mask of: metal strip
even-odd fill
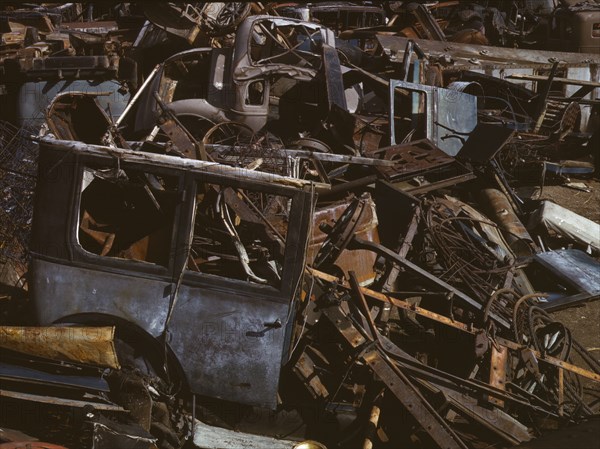
[[[419,315],[471,334],[481,332],[481,329],[453,320],[447,317],[413,305],[401,300],[393,298],[382,293],[374,291],[364,287],[360,287],[362,292],[367,296],[385,303],[389,303],[399,308],[413,312]],[[538,360],[564,369],[592,380],[596,382],[600,382],[600,374],[584,369],[567,362],[548,356],[544,356],[537,351],[532,350],[532,352]],[[311,268],[307,268],[313,276],[328,282],[335,282],[340,286],[349,289],[350,285],[346,282],[336,277]],[[515,343],[500,337],[496,337],[496,342],[500,345],[512,350],[518,351],[526,348],[526,346]]]

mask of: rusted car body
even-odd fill
[[[40,324],[69,323],[108,324],[134,329],[147,338],[163,340],[182,371],[192,392],[247,404],[274,407],[276,403],[280,365],[286,361],[297,291],[303,271],[313,199],[305,182],[294,179],[228,167],[213,163],[50,139],[40,141],[41,148],[32,241],[31,294]],[[282,222],[280,239],[266,235],[247,213],[249,198],[266,206],[272,220]]]
[[[178,117],[186,117],[188,125],[204,128],[207,122],[214,124],[229,120],[243,123],[256,131],[264,126],[277,115],[285,114],[286,107],[290,110],[310,102],[303,98],[301,82],[305,84],[315,79],[322,65],[320,46],[335,46],[334,37],[331,31],[322,26],[293,19],[264,16],[251,16],[240,25],[236,33],[234,48],[198,48],[179,53],[166,60],[142,94],[136,116],[136,129],[154,121],[156,117],[151,113],[157,109],[153,92],[158,92],[161,98]]]

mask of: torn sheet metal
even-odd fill
[[[456,155],[462,147],[466,138],[475,128],[477,124],[477,97],[469,94],[450,89],[444,89],[426,85],[411,83],[399,80],[390,80],[390,140],[393,145],[403,136],[398,136],[396,131],[395,116],[395,98],[396,88],[404,89],[414,93],[411,97],[413,124],[425,122],[424,135],[446,153],[452,156]]]
[[[550,231],[582,244],[591,246],[596,251],[600,251],[600,225],[557,204],[550,201],[543,201],[541,207],[533,214],[531,225],[536,226],[540,224]]]
[[[2,326],[0,330],[0,347],[31,355],[55,360],[80,363],[116,369],[120,368],[114,344],[115,327],[24,327]]]
[[[384,180],[398,184],[402,183],[402,190],[415,194],[423,193],[446,187],[450,187],[475,178],[475,174],[456,159],[447,154],[427,139],[420,139],[408,143],[381,148],[368,154],[374,157],[378,155],[383,156],[382,162],[391,163],[386,166],[382,164],[377,166],[376,169]]]
[[[202,5],[201,13],[203,21],[202,24],[202,32],[210,36],[220,36],[234,31],[240,23],[251,11],[252,3],[248,2],[207,2]]]
[[[116,448],[123,449],[151,449],[156,448],[157,439],[138,425],[130,424],[117,423],[101,416],[94,417],[92,441],[93,439],[92,449],[112,449]]]
[[[294,51],[299,45],[292,45],[285,39],[275,39],[282,33],[292,31],[300,37],[312,40],[316,37],[322,39],[323,44],[335,47],[335,38],[331,30],[316,24],[292,19],[260,15],[252,16],[240,24],[236,36],[233,65],[233,77],[239,81],[246,80],[262,75],[267,75],[273,73],[286,73],[295,78],[310,81],[316,75],[318,68],[309,63],[303,66],[303,59]],[[260,54],[261,59],[257,59],[250,51],[252,44],[258,45],[265,48],[267,55]],[[289,53],[293,55],[294,62],[290,63],[285,57]]]

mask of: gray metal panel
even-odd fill
[[[534,260],[541,264],[554,274],[580,291],[592,294],[596,294],[600,293],[600,263],[589,255],[582,251],[573,249],[567,249],[563,250],[551,251],[535,255]]]
[[[227,291],[182,285],[180,290],[178,303],[169,324],[169,345],[179,359],[192,390],[201,394],[237,402],[275,408],[289,304],[266,300],[241,289]],[[267,326],[278,321],[283,325],[279,329]]]
[[[67,316],[84,313],[96,313],[119,317],[137,325],[153,336],[158,336],[163,331],[170,298],[170,283],[162,280],[153,280],[138,276],[134,272],[114,273],[97,270],[91,270],[33,258],[30,267],[30,280],[31,296],[35,298],[37,317],[40,324],[48,325]]]
[[[419,111],[419,101],[413,101],[413,115],[424,113],[426,120],[426,137],[433,142],[442,150],[451,156],[455,156],[463,146],[463,141],[469,133],[473,131],[477,125],[477,97],[454,90],[440,88],[391,79],[390,84],[390,97],[394,96],[395,88],[400,88],[426,96],[425,111]],[[390,120],[392,146],[396,143],[395,129],[393,120]],[[394,117],[394,102],[390,100],[390,117]]]

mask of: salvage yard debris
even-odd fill
[[[535,444],[556,430],[585,428],[600,412],[600,362],[553,312],[600,299],[600,223],[540,196],[546,185],[562,185],[574,195],[593,193],[600,170],[600,8],[596,3],[498,2],[494,8],[483,2],[174,3],[100,3],[3,6],[0,11],[0,97],[4,104],[0,126],[0,317],[0,443],[90,448],[272,447],[291,448],[418,448],[471,449]],[[517,187],[538,186],[538,199],[518,195]]]

